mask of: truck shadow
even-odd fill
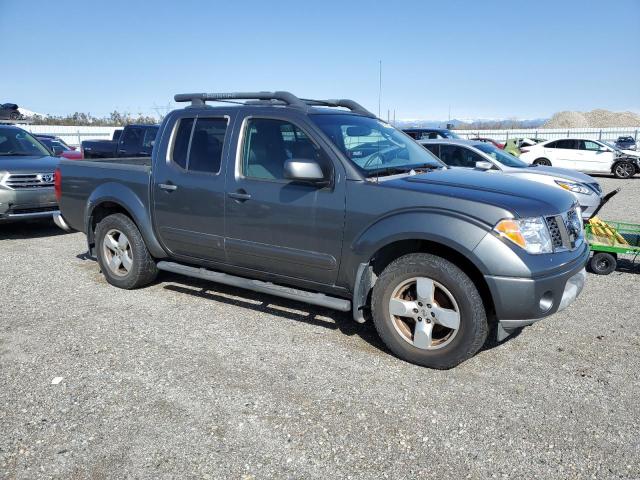
[[[238,288],[174,274],[163,272],[160,282],[172,282],[163,286],[164,289],[181,294],[185,294],[258,312],[272,314],[286,319],[334,330],[338,330],[346,336],[356,335],[373,347],[387,353],[392,354],[380,339],[375,329],[370,315],[364,315],[367,321],[362,324],[355,322],[350,312],[342,312],[282,298]],[[515,338],[522,332],[519,330],[500,342],[496,341],[495,328],[491,328],[488,339],[480,351],[490,350]]]
[[[350,312],[342,312],[269,295],[205,281],[164,272],[161,281],[173,283],[162,288],[177,293],[186,294],[229,305],[272,315],[299,322],[334,330],[338,330],[343,334],[349,336],[357,335],[363,340],[378,349],[389,352],[378,336],[371,322],[359,324],[353,320]]]
[[[27,239],[49,237],[68,234],[58,227],[50,220],[30,220],[28,221],[4,222],[0,223],[0,240],[8,239],[6,240]]]

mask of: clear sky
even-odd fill
[[[378,108],[378,61],[382,61],[382,111],[396,109],[397,118],[447,119],[450,107],[452,118],[544,118],[559,110],[590,110],[594,108],[640,111],[640,0],[597,1],[593,0],[479,1],[352,1],[346,0],[206,1],[186,0],[122,1],[59,0],[55,1],[0,0],[0,102],[14,102],[39,113],[62,114],[80,111],[103,117],[114,109],[134,113],[153,113],[153,106],[165,105],[179,92],[206,91],[287,90],[308,98],[353,98],[376,112]]]

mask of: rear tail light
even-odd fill
[[[56,168],[55,172],[54,173],[54,189],[56,198],[58,202],[60,202],[62,194],[61,183],[61,173],[59,168]]]

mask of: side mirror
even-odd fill
[[[493,169],[493,165],[491,162],[485,161],[477,161],[475,164],[475,168],[479,170],[483,170],[484,171]]]
[[[284,177],[291,180],[316,184],[327,184],[328,182],[320,166],[316,161],[309,159],[292,159],[286,161],[284,165]]]
[[[52,147],[52,151],[55,157],[56,156],[61,156],[64,151],[64,149],[60,146],[55,145],[53,146]]]
[[[600,145],[598,151],[603,152],[607,152],[611,150],[607,147],[601,145],[601,147]]]

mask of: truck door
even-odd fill
[[[145,131],[144,127],[138,126],[126,126],[118,142],[117,146],[116,157],[137,157],[142,150]]]
[[[224,243],[224,207],[225,199],[223,159],[227,154],[231,115],[221,114],[208,116],[191,114],[187,111],[181,112],[171,131],[163,133],[170,136],[168,141],[157,147],[152,183],[154,225],[160,241],[166,249],[174,255],[186,259],[201,259],[220,262],[225,262]]]
[[[225,246],[229,263],[255,270],[327,284],[335,283],[339,266],[345,217],[345,175],[342,165],[327,152],[321,139],[315,138],[303,123],[297,124],[287,119],[270,117],[249,117],[244,120],[239,135],[235,169],[229,168],[227,174],[227,186]],[[314,160],[320,164],[326,177],[331,179],[329,185],[306,184],[285,179],[283,172],[285,161],[292,158]]]

